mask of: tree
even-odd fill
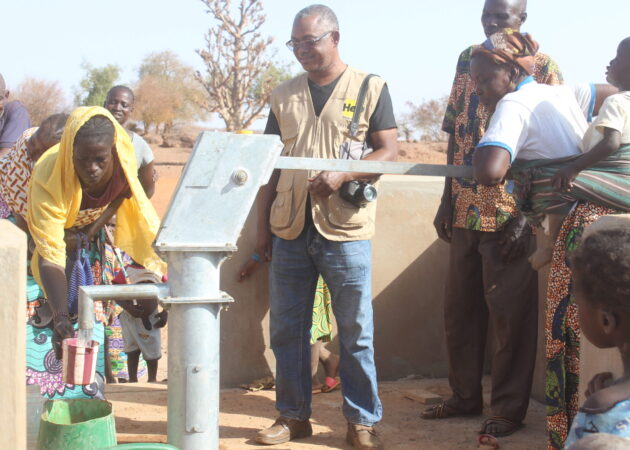
[[[269,66],[268,70],[261,74],[257,80],[255,80],[251,94],[255,98],[265,103],[265,105],[268,104],[271,92],[279,84],[292,78],[293,76],[291,70],[290,64],[283,65],[273,62]]]
[[[413,133],[412,122],[408,114],[404,114],[396,119],[398,127],[398,136],[404,138],[405,142],[410,142]]]
[[[448,95],[438,99],[425,100],[417,106],[411,102],[406,102],[410,110],[409,117],[412,123],[421,134],[421,140],[433,142],[442,142],[447,140],[446,134],[441,130],[442,123],[448,102]]]
[[[162,123],[172,123],[175,118],[175,110],[179,105],[179,100],[174,92],[169,91],[163,80],[153,76],[146,76],[139,81],[134,90],[135,96],[135,103],[133,117],[143,122],[145,132],[148,132],[151,127],[155,126],[157,130]]]
[[[205,118],[205,114],[200,105],[205,94],[194,77],[194,70],[180,61],[177,55],[169,51],[148,54],[143,60],[138,72],[139,80],[135,88],[135,105],[133,117],[144,122],[145,132],[154,124],[158,129],[161,125],[163,134],[169,133],[175,121],[186,121]]]
[[[224,120],[228,132],[250,127],[254,121],[263,116],[263,112],[268,103],[272,89],[282,77],[283,68],[274,64],[267,50],[273,41],[271,37],[263,38],[259,30],[265,21],[261,0],[240,0],[234,15],[231,0],[201,0],[208,8],[207,12],[218,22],[216,26],[211,27],[206,35],[206,48],[197,52],[206,65],[206,75],[196,72],[196,77],[208,94],[202,106],[209,112],[216,112]]]
[[[51,81],[30,77],[25,78],[12,95],[19,100],[28,110],[31,121],[34,126],[38,126],[44,119],[53,114],[64,111],[67,107],[64,92],[57,81]]]
[[[84,62],[81,67],[86,72],[79,85],[81,87],[75,96],[75,104],[82,106],[103,106],[107,93],[111,87],[113,87],[119,78],[121,69],[118,66],[110,64],[103,67],[93,67],[90,63]]]

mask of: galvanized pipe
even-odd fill
[[[169,350],[168,369],[169,382],[168,397],[168,443],[184,450],[202,450],[219,448],[219,414],[220,312],[223,306],[221,303],[182,303],[172,302],[169,312],[168,346]],[[224,252],[167,252],[171,293],[175,298],[222,297],[219,288],[219,266],[228,254]]]
[[[94,325],[94,301],[99,300],[132,300],[136,299],[141,300],[153,299],[157,300],[169,296],[169,288],[167,284],[136,284],[134,285],[110,285],[82,286],[79,288],[78,303],[78,323],[79,329],[93,329]]]
[[[355,172],[381,174],[394,174],[469,178],[473,178],[473,168],[470,166],[458,166],[450,165],[430,164],[361,160],[337,159],[309,158],[298,157],[279,157],[275,165],[275,169],[316,170],[325,171]]]

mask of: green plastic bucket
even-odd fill
[[[75,400],[48,400],[44,406],[44,411],[41,417],[37,448],[39,450],[70,450],[79,449],[83,450],[108,448],[117,445],[115,423],[111,403],[102,400],[86,399],[77,399]]]

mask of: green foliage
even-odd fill
[[[75,104],[79,106],[103,106],[107,93],[110,88],[114,86],[119,78],[121,70],[119,66],[111,64],[101,67],[93,67],[90,63],[84,62],[81,68],[86,72],[79,84],[80,89],[75,96]]]
[[[250,97],[258,101],[263,101],[267,102],[269,97],[268,93],[281,83],[290,79],[294,76],[291,70],[291,64],[281,65],[272,62],[267,70],[263,73],[260,76],[255,82],[251,91]]]
[[[149,54],[143,59],[138,72],[139,80],[135,86],[136,102],[133,116],[137,119],[142,121],[147,129],[152,125],[161,127],[165,133],[170,130],[175,122],[205,119],[206,114],[200,105],[203,101],[204,93],[201,87],[195,79],[192,67],[185,65],[176,54],[170,51],[164,51]]]
[[[144,57],[138,71],[138,75],[139,79],[149,76],[160,78],[172,81],[176,81],[192,77],[193,70],[180,61],[179,57],[174,52],[168,51],[157,52],[151,53]]]

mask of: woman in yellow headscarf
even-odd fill
[[[75,292],[68,292],[69,286],[65,261],[76,250],[67,248],[66,243],[73,242],[75,237],[87,235],[91,240],[89,248],[91,271],[95,284],[101,284],[105,278],[105,252],[92,251],[96,247],[103,249],[94,237],[103,236],[100,229],[112,214],[118,214],[114,243],[137,263],[160,275],[165,271],[165,265],[153,250],[151,245],[159,228],[159,220],[138,179],[134,149],[128,135],[106,109],[99,107],[82,107],[75,110],[68,119],[59,145],[48,150],[35,165],[29,187],[27,222],[36,247],[31,265],[35,279],[43,289],[48,303],[52,309],[53,327],[52,336],[36,335],[35,341],[51,337],[53,348],[45,352],[40,348],[35,359],[28,358],[27,376],[30,384],[38,383],[50,397],[57,394],[67,397],[81,396],[80,392],[72,393],[73,388],[63,385],[57,370],[61,341],[74,333],[72,319],[75,312],[68,307]],[[95,328],[95,338],[99,337],[99,330]],[[102,367],[102,356],[96,370]],[[113,253],[110,245],[110,258]]]

